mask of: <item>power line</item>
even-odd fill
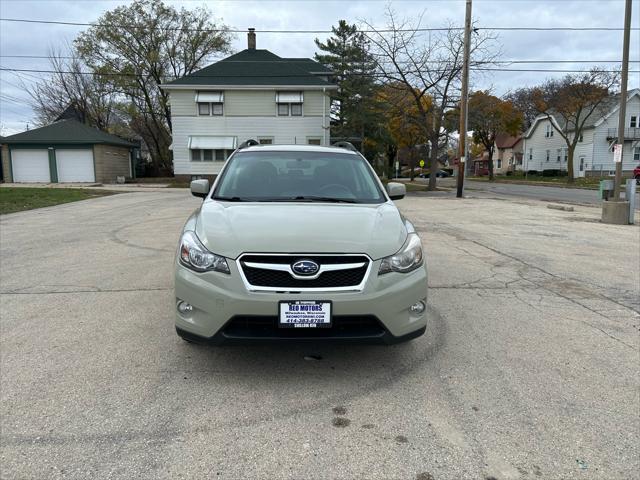
[[[21,72],[67,74],[73,74],[103,76],[147,77],[151,75],[140,73],[100,73],[79,71],[81,72],[57,70],[21,69],[4,67],[0,67],[0,71],[15,72]],[[589,73],[585,70],[555,69],[519,69],[474,67],[470,70],[481,71],[512,72],[536,72],[559,73]],[[197,75],[198,78],[251,78],[255,75],[238,74],[230,75],[226,74],[224,75]],[[275,78],[287,78],[294,77],[307,78],[309,74],[270,74],[260,75],[260,77]],[[381,77],[381,74],[353,74],[364,76]],[[617,73],[617,70],[599,70],[604,73]],[[640,73],[640,69],[636,71],[630,71],[630,73]],[[167,76],[166,78],[183,78],[179,77]],[[438,72],[439,70],[429,70],[432,72]],[[444,73],[450,70],[440,70]]]
[[[614,63],[620,63],[620,60],[536,60],[515,60],[508,59],[495,62],[476,62],[480,63],[529,64],[543,63],[586,63],[591,64]],[[72,56],[59,56],[55,55],[51,56],[45,55],[6,55],[0,54],[0,58],[33,59],[48,59],[53,58],[57,59],[84,60],[80,57]],[[225,60],[225,63],[264,63],[264,61],[246,60]],[[308,60],[290,60],[285,58],[284,60],[288,63],[308,63]],[[434,60],[428,63],[447,63],[448,61],[444,60],[439,62]],[[640,60],[630,60],[630,63],[640,63]]]
[[[624,28],[616,27],[474,27],[474,30],[519,31],[622,31]],[[0,21],[11,22],[46,24],[74,26],[98,26],[110,28],[115,26],[111,24],[107,24],[80,22],[45,20],[39,20],[15,18],[0,18]],[[358,31],[364,33],[418,32],[449,31],[453,30],[460,31],[465,29],[462,27],[437,27],[435,28],[426,28],[363,30]],[[218,33],[246,33],[246,30],[226,28],[212,29],[196,29],[176,27],[155,27],[159,30],[170,31],[197,32]],[[333,30],[286,30],[262,29],[254,32],[259,33],[307,34],[333,33]],[[118,25],[115,27],[121,27],[135,29],[143,29],[147,30],[148,26],[136,25]],[[640,30],[640,28],[631,28],[635,31]]]

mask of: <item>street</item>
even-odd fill
[[[576,188],[562,188],[550,186],[536,185],[527,185],[512,183],[496,183],[484,181],[477,181],[465,179],[465,194],[468,196],[486,195],[504,197],[516,197],[535,200],[554,202],[601,205],[601,201],[599,197],[599,192],[595,190]],[[438,179],[438,185],[444,187],[451,188],[455,188],[456,184],[456,180],[453,176],[448,178]],[[640,189],[636,189],[636,209],[640,209]],[[429,179],[415,179],[421,182],[426,183]]]
[[[409,196],[397,204],[421,234],[429,269],[429,324],[425,336],[408,343],[392,346],[291,345],[212,348],[184,343],[174,334],[173,259],[181,225],[200,202],[185,189],[125,193],[0,217],[1,478],[6,479],[41,478],[266,478],[384,478],[420,480],[465,479],[632,479],[640,472],[640,339],[640,227],[600,225],[600,207],[578,205],[573,212],[550,210],[535,197],[561,202],[566,195],[580,203],[598,192],[491,184],[500,198],[455,199],[453,194]],[[470,189],[487,185],[469,181]]]

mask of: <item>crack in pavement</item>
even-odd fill
[[[436,231],[454,238],[461,242],[468,242],[485,249],[501,257],[507,258],[523,267],[515,269],[516,279],[503,282],[503,286],[483,286],[482,282],[493,280],[503,273],[494,271],[496,267],[512,268],[514,264],[505,263],[496,266],[495,260],[485,255],[480,255],[459,245],[451,245],[456,249],[488,265],[493,273],[472,281],[453,285],[432,286],[428,288],[441,289],[497,290],[508,290],[512,283],[524,282],[532,287],[548,292],[550,295],[559,297],[575,305],[583,308],[607,320],[612,320],[612,318],[563,292],[561,288],[570,288],[575,280],[557,275],[522,259],[476,240],[465,237],[462,232],[448,225],[439,224]],[[580,282],[589,285],[590,289],[586,289],[580,284],[575,285],[594,297],[603,299],[633,312],[640,313],[633,307],[622,303],[596,290],[601,288],[591,283]],[[585,325],[602,333],[629,348],[636,349],[636,347],[613,335],[602,328],[589,322],[582,318],[577,319]],[[546,279],[531,278],[528,274],[530,270],[541,272]],[[540,310],[516,295],[514,297],[528,306]],[[558,280],[562,284],[557,284]]]

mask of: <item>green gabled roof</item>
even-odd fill
[[[311,73],[332,75],[334,72],[330,69],[324,65],[310,58],[286,58],[283,60],[289,61],[295,64],[299,67],[304,69]]]
[[[136,144],[84,124],[72,119],[55,122],[49,125],[6,137],[3,139],[3,143],[10,144],[105,144],[132,147],[138,146]]]
[[[333,87],[334,85],[311,73],[325,72],[330,73],[324,66],[313,60],[296,58],[292,59],[282,58],[267,50],[246,49],[242,51],[186,76],[165,84],[166,85],[180,85],[263,86],[280,86],[328,86]]]

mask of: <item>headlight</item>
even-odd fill
[[[395,254],[391,256],[383,258],[379,270],[379,275],[393,271],[397,272],[406,273],[414,270],[423,264],[423,256],[421,242],[416,233],[409,234],[405,243],[401,249]]]
[[[194,232],[187,231],[183,233],[180,243],[179,256],[180,254],[180,263],[188,268],[199,272],[210,271],[216,271],[229,274],[230,272],[228,265],[224,257],[209,252],[202,244]]]

